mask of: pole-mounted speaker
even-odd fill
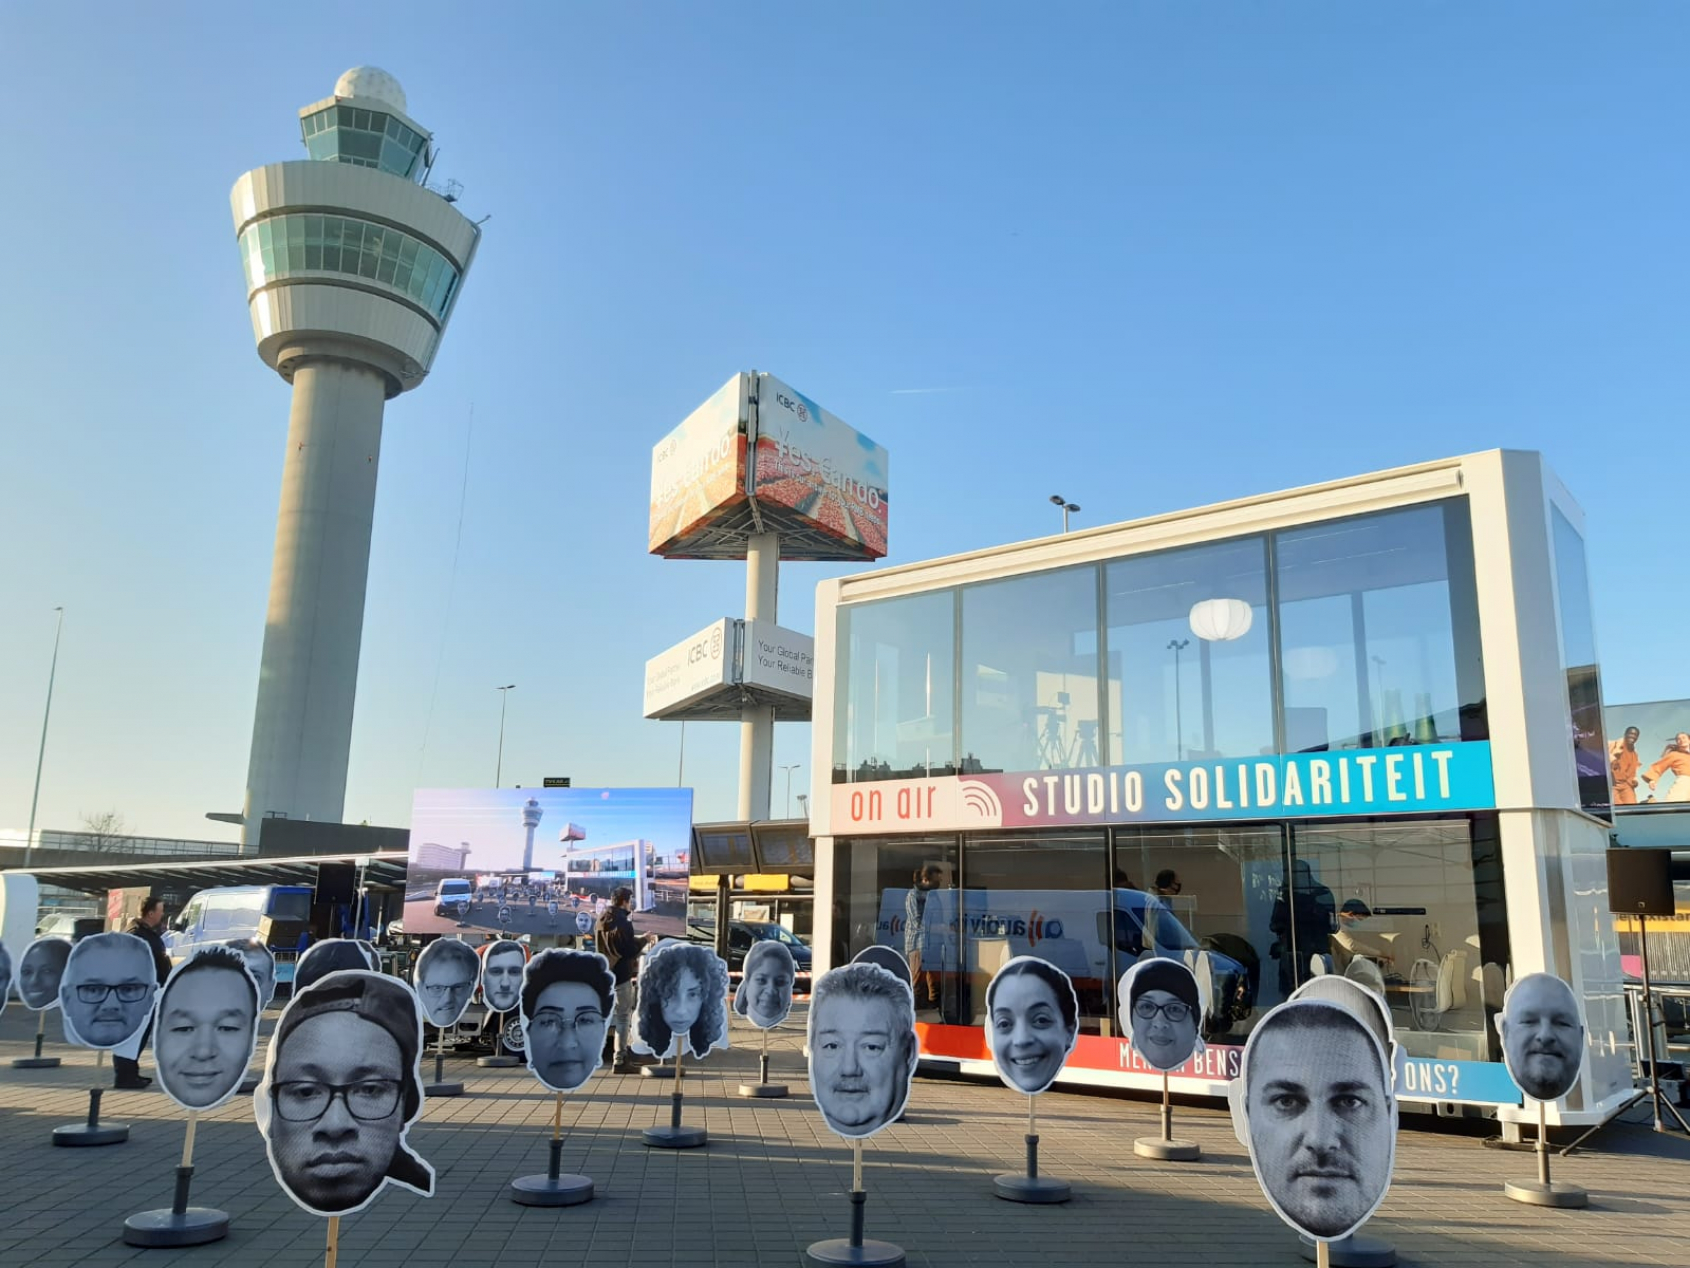
[[[1676,915],[1676,910],[1671,873],[1672,853],[1670,849],[1642,848],[1611,848],[1606,852],[1610,913],[1656,917]]]

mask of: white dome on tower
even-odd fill
[[[406,96],[397,79],[386,71],[372,66],[361,66],[350,69],[339,77],[333,94],[339,98],[354,98],[373,99],[386,103],[402,113],[407,113]]]

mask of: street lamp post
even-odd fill
[[[1061,495],[1052,495],[1049,501],[1061,509],[1063,516],[1063,533],[1066,534],[1069,530],[1069,513],[1080,513],[1081,507],[1077,504],[1066,501]]]
[[[49,679],[40,745],[26,839],[23,865],[26,869],[31,865],[34,846],[34,833],[40,785],[56,669],[56,661],[59,649],[63,620],[63,606],[57,606],[54,610],[58,613],[54,647],[51,660]]]
[[[801,764],[781,765],[780,769],[786,772],[786,818],[791,818],[791,783],[792,771],[801,767]]]
[[[501,716],[496,767],[495,787],[502,787],[502,751],[508,695],[508,691],[515,688],[515,684],[509,684],[496,688],[501,694]]]
[[[1182,703],[1180,673],[1180,659],[1182,651],[1189,645],[1190,639],[1173,639],[1166,646],[1174,652],[1175,666],[1176,718],[1176,738],[1177,760],[1183,761],[1183,734]]]

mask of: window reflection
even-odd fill
[[[962,749],[986,771],[1097,767],[1103,764],[1098,745],[1097,570],[1091,567],[1034,574],[962,589]]]
[[[956,1023],[962,1020],[965,985],[961,971],[959,927],[958,848],[955,836],[893,840],[866,838],[835,842],[832,964],[843,965],[869,946],[889,946],[910,962],[918,1021]]]
[[[955,598],[950,591],[842,608],[839,615],[840,681],[845,684],[835,717],[835,782],[908,778],[956,772],[953,726]]]
[[[1571,737],[1581,806],[1605,810],[1611,800],[1608,760],[1603,727],[1600,682],[1584,544],[1581,536],[1558,508],[1551,507],[1552,528],[1563,661],[1567,682]]]
[[[1264,538],[1254,537],[1116,560],[1106,567],[1109,669],[1107,684],[1111,762],[1131,764],[1270,754],[1274,751],[1273,701]]]
[[[248,228],[239,238],[250,290],[277,278],[304,271],[338,272],[392,285],[438,317],[446,316],[459,279],[458,272],[439,252],[392,227],[373,224],[347,217],[299,214],[270,217]]]

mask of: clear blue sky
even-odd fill
[[[117,810],[132,832],[230,838],[202,813],[241,807],[287,422],[288,387],[256,357],[227,201],[245,169],[303,155],[294,114],[356,64],[397,75],[487,235],[428,383],[388,406],[346,818],[406,825],[413,789],[492,783],[502,683],[511,683],[505,783],[673,784],[679,728],[640,719],[643,661],[714,619],[743,611],[743,565],[660,561],[644,553],[650,447],[738,369],[770,370],[889,448],[894,563],[1054,532],[1053,491],[1080,503],[1088,526],[1493,446],[1541,448],[1586,509],[1607,697],[1619,701],[1683,695],[1685,440],[1690,9],[1680,3],[1494,3],[670,4],[365,6],[260,15],[230,5],[9,4],[0,9],[0,76],[11,102],[0,229],[10,248],[0,326],[0,829],[27,819],[57,603],[67,610],[39,826],[74,829],[85,811]],[[689,725],[686,770],[701,820],[733,814],[738,728]],[[846,568],[787,565],[781,619],[810,631],[815,582]],[[776,762],[810,766],[807,728],[777,727]]]

